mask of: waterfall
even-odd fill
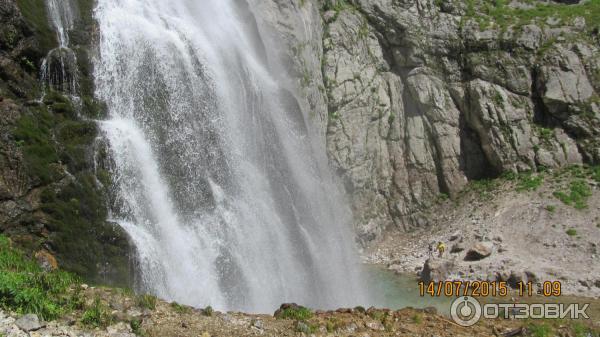
[[[115,192],[111,207],[111,218],[126,230],[136,248],[140,287],[161,297],[194,306],[210,305],[219,309],[270,312],[284,302],[296,302],[316,308],[328,308],[363,304],[367,301],[358,258],[354,250],[350,211],[327,167],[323,146],[313,145],[312,128],[293,95],[270,70],[274,57],[264,48],[251,6],[239,0],[99,0],[94,13],[100,30],[99,54],[95,61],[96,95],[108,104],[109,119],[99,122],[110,147]]]
[[[78,100],[78,74],[76,53],[70,47],[69,31],[73,28],[75,20],[74,9],[75,7],[71,0],[46,0],[45,3],[49,20],[57,35],[58,47],[51,50],[43,60],[40,72],[41,79],[44,89],[44,96],[47,89],[56,90],[65,93]]]

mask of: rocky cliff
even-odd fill
[[[97,126],[90,118],[98,118],[102,113],[102,104],[94,100],[89,57],[92,26],[92,1],[82,1],[75,3],[74,25],[70,33],[72,49],[59,48],[56,34],[50,23],[44,0],[0,0],[0,7],[0,131],[0,231],[10,235],[14,242],[27,250],[49,268],[56,268],[56,259],[61,267],[76,272],[93,282],[130,284],[128,241],[118,227],[107,222],[107,197],[111,180],[102,164],[104,152],[97,140]],[[60,68],[53,68],[55,72],[65,76],[50,76],[47,81],[41,81],[45,64],[55,62],[54,58],[68,54],[74,57],[63,60]],[[63,92],[64,82],[78,77],[76,92]]]
[[[502,1],[358,0],[350,1],[332,0],[319,3],[308,1],[275,1],[263,5],[267,24],[279,32],[278,38],[287,46],[283,52],[297,72],[305,109],[316,124],[320,125],[331,163],[342,178],[351,199],[360,242],[366,244],[381,237],[387,229],[409,230],[429,225],[429,219],[423,212],[436,198],[456,195],[469,181],[496,177],[507,171],[520,172],[584,163],[592,164],[600,162],[600,97],[600,63],[598,26],[599,2],[594,0],[572,5],[531,1]]]

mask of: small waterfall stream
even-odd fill
[[[116,194],[110,216],[128,232],[137,250],[141,287],[162,297],[195,306],[211,305],[219,309],[270,312],[284,302],[296,302],[317,308],[330,308],[368,303],[359,262],[353,246],[350,212],[327,167],[323,146],[314,146],[310,123],[299,107],[291,91],[283,87],[269,69],[274,57],[263,47],[250,4],[237,0],[99,0],[95,13],[100,29],[100,54],[95,61],[96,95],[108,104],[109,118],[100,125],[110,145]]]
[[[69,0],[45,0],[46,10],[52,26],[57,33],[58,47],[51,50],[44,59],[40,71],[40,75],[44,88],[44,95],[48,89],[59,91],[69,95],[77,101],[78,93],[78,77],[77,60],[75,52],[70,47],[69,31],[73,28],[75,20],[75,5],[73,1]]]

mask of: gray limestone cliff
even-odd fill
[[[425,211],[436,198],[457,195],[469,181],[496,177],[507,171],[519,172],[584,163],[597,164],[600,160],[600,50],[597,16],[599,4],[593,0],[574,5],[497,1],[495,5],[474,1],[423,0],[287,1],[279,0],[263,4],[267,24],[277,31],[286,56],[298,75],[297,85],[302,93],[303,106],[321,131],[331,163],[341,177],[351,200],[360,242],[366,244],[381,237],[390,228],[408,230],[429,225]]]

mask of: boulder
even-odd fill
[[[462,236],[460,231],[456,231],[449,237],[449,241],[454,241],[458,240],[459,242],[462,241]]]
[[[454,266],[453,261],[446,259],[433,257],[428,259],[425,263],[422,271],[420,277],[423,282],[429,282],[433,281],[435,282],[445,280],[451,272]]]
[[[479,242],[472,246],[467,252],[465,259],[467,261],[477,261],[485,258],[491,255],[493,250],[493,244],[489,242]]]
[[[380,322],[376,321],[370,321],[372,322],[368,322],[364,325],[370,329],[376,331],[384,331],[385,329],[384,325]]]
[[[463,243],[459,242],[453,244],[451,248],[450,253],[457,253],[461,252],[465,250],[465,247]]]
[[[58,263],[56,259],[52,254],[45,250],[41,250],[37,252],[36,251],[35,256],[36,260],[38,264],[44,271],[49,272],[57,269],[58,267]]]
[[[593,96],[594,90],[587,76],[584,64],[576,52],[559,46],[551,50],[546,56],[544,62],[544,66],[540,67],[540,72],[537,85],[539,89],[539,94],[548,110],[552,114],[556,117],[562,120],[567,120],[569,108],[584,103]]]
[[[40,321],[37,315],[33,314],[27,314],[16,320],[15,324],[22,330],[27,332],[32,331],[38,330],[44,327],[46,325],[41,322]]]
[[[285,310],[289,309],[294,310],[298,310],[303,308],[303,307],[295,303],[285,303],[281,305],[280,308],[275,311],[273,316],[277,318],[278,318],[283,314]]]

